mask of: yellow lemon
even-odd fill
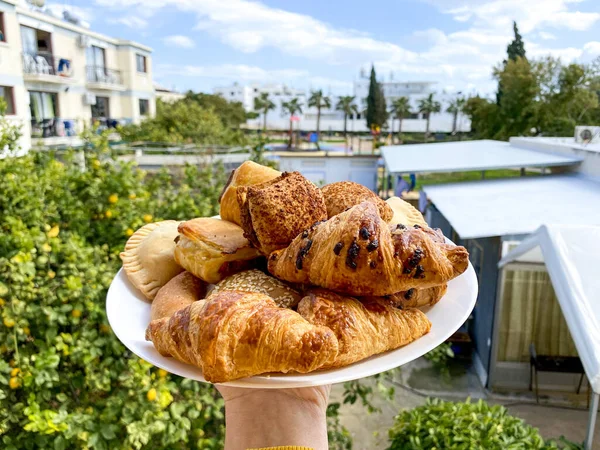
[[[29,327],[24,327],[23,330],[24,334],[28,336],[30,335],[30,331]]]
[[[113,194],[108,197],[108,199],[109,203],[114,204],[116,204],[118,202],[118,198],[117,194]]]
[[[99,168],[101,165],[100,161],[98,159],[94,159],[92,163],[95,168]]]
[[[166,377],[168,373],[167,371],[163,369],[159,369],[158,372],[159,377],[164,378]]]
[[[0,306],[4,306],[5,304],[5,300],[1,298],[0,299]]]
[[[132,236],[134,233],[134,231],[130,228],[128,228],[125,233],[128,237]]]
[[[75,309],[73,311],[72,309],[71,315],[75,318],[80,318],[82,313],[81,310]]]
[[[48,275],[48,278],[53,279],[55,278],[56,274],[54,271],[50,270],[47,275]]]
[[[147,399],[150,401],[155,401],[157,397],[157,392],[155,388],[151,388],[147,393]]]
[[[60,231],[59,226],[57,225],[55,225],[48,231],[47,236],[51,238],[54,238],[58,236]]]
[[[105,213],[105,217],[107,218],[111,218],[113,214],[111,210],[107,210]]]
[[[130,195],[129,193],[129,199],[134,200],[136,198],[136,194],[135,193],[131,193]]]
[[[21,385],[21,384],[18,378],[14,377],[11,377],[9,381],[9,387],[12,389],[16,389],[20,387]]]
[[[149,214],[145,214],[143,217],[144,222],[149,223],[153,220],[153,216]]]
[[[15,322],[13,319],[9,318],[4,318],[3,321],[4,325],[8,328],[10,328],[14,327],[15,323]]]
[[[12,377],[16,377],[21,371],[21,369],[19,368],[13,368],[10,373],[11,378]]]
[[[42,250],[45,252],[50,252],[52,251],[52,247],[47,243],[44,243],[42,246]]]

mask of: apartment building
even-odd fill
[[[118,124],[138,122],[145,116],[153,115],[155,111],[155,92],[152,80],[151,48],[138,43],[109,37],[95,32],[67,13],[62,17],[57,17],[49,12],[17,0],[0,0],[0,95],[7,103],[6,117],[23,124],[22,149],[27,150],[33,145],[70,144],[85,127],[96,123],[103,127],[114,127]]]
[[[258,84],[242,85],[235,83],[231,86],[214,88],[213,92],[222,96],[229,101],[238,101],[242,103],[246,111],[254,111],[254,99],[264,92],[268,93],[270,98],[276,104],[276,109],[267,114],[267,128],[285,130],[289,125],[289,118],[281,107],[281,103],[295,97],[299,98],[303,108],[298,125],[301,130],[312,130],[316,128],[317,114],[316,108],[309,108],[307,104],[310,92],[289,87],[282,84]],[[442,112],[431,115],[430,124],[430,131],[448,133],[453,131],[454,119],[452,114],[446,112],[446,108],[456,95],[443,92],[436,92],[435,83],[426,81],[410,82],[380,81],[389,110],[394,99],[404,96],[408,98],[413,112],[404,119],[402,129],[406,132],[424,132],[426,128],[427,116],[418,111],[418,102],[433,92],[435,97],[442,105]],[[359,113],[348,118],[347,125],[348,131],[364,132],[368,131],[363,113],[369,88],[369,78],[362,73],[354,82],[353,93]],[[331,108],[322,109],[320,127],[323,132],[334,131],[342,131],[344,126],[344,114],[334,109],[340,96],[330,95],[331,103]],[[470,123],[467,117],[460,115],[457,121],[457,131],[470,131]],[[261,128],[263,124],[263,117],[248,121],[248,128]],[[394,129],[399,126],[396,119]],[[392,127],[392,117],[388,127]],[[323,89],[326,94],[327,90]]]

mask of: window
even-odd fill
[[[2,42],[6,42],[6,37],[4,21],[4,13],[2,12],[0,12],[0,41]]]
[[[147,71],[147,67],[146,56],[140,54],[136,54],[136,62],[137,72],[146,73]]]
[[[30,107],[32,131],[32,137],[48,137],[56,135],[56,118],[58,114],[57,95],[56,93],[30,91]]]
[[[14,97],[13,88],[5,86],[0,86],[0,97],[2,97],[6,103],[6,115],[15,115]]]
[[[145,99],[139,99],[139,110],[140,116],[147,116],[149,113],[149,100]]]
[[[96,104],[91,106],[92,119],[106,119],[110,117],[109,110],[109,98],[105,97],[97,96],[96,99]]]

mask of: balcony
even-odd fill
[[[101,66],[86,66],[86,77],[88,86],[95,89],[118,90],[124,90],[125,88],[123,85],[121,72],[117,70],[111,69]]]
[[[49,53],[43,53],[23,53],[22,56],[24,75],[25,80],[28,81],[54,83],[71,83],[74,81],[73,76],[72,61],[66,58],[54,56]]]

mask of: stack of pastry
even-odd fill
[[[333,183],[320,189],[297,172],[283,173],[248,161],[233,172],[221,197],[221,218],[197,218],[182,222],[167,221],[146,225],[130,238],[122,255],[123,266],[130,280],[152,302],[151,319],[146,334],[159,353],[199,367],[207,381],[223,382],[264,373],[302,373],[345,366],[373,355],[406,345],[427,333],[432,325],[420,308],[433,305],[444,296],[447,282],[465,271],[469,262],[466,248],[447,243],[440,231],[429,228],[419,212],[401,199],[393,198],[385,202],[365,187],[351,182]]]

